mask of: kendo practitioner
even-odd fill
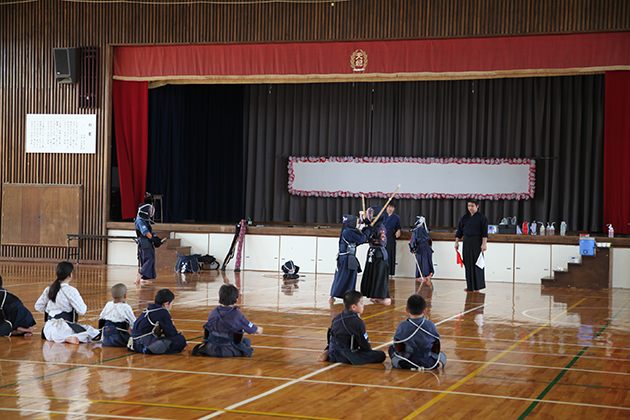
[[[129,327],[135,323],[136,318],[130,305],[126,303],[126,297],[127,287],[122,283],[118,283],[111,288],[111,293],[113,300],[108,302],[103,309],[99,317],[99,330],[101,330],[103,346],[120,347],[126,347],[130,336],[129,331]]]
[[[396,207],[394,202],[390,202],[386,207],[387,217],[384,219],[383,224],[386,230],[387,236],[387,241],[386,248],[388,255],[389,273],[390,277],[395,275],[396,263],[396,239],[400,237],[401,231],[401,220],[399,216],[394,213]]]
[[[56,280],[46,288],[35,304],[35,309],[44,314],[45,324],[42,330],[42,338],[59,343],[65,342],[72,344],[76,344],[89,342],[99,335],[99,331],[89,325],[78,324],[78,316],[86,314],[88,308],[78,290],[69,284],[74,278],[74,267],[72,263],[65,261],[59,263],[56,268]]]
[[[3,288],[2,278],[0,275],[0,336],[8,337],[9,336],[18,336],[31,337],[35,330],[34,326],[36,323],[31,312],[25,307],[19,298]]]
[[[219,291],[219,306],[210,312],[207,322],[204,326],[204,342],[194,347],[192,355],[220,357],[250,357],[254,351],[251,346],[251,339],[243,337],[244,333],[253,334],[262,334],[264,328],[258,327],[248,320],[236,305],[239,293],[238,289],[232,284],[223,284]]]
[[[138,240],[138,257],[141,267],[135,278],[134,284],[148,284],[152,283],[152,279],[156,279],[155,260],[155,248],[160,246],[162,242],[160,238],[156,236],[151,226],[154,223],[152,219],[155,211],[154,206],[150,204],[144,203],[139,206],[136,219],[134,223]]]
[[[467,204],[468,212],[461,219],[456,232],[455,247],[456,252],[459,248],[459,242],[463,237],[463,248],[462,257],[464,265],[467,287],[464,291],[476,292],[486,287],[485,282],[485,270],[476,265],[479,255],[487,250],[488,228],[488,218],[479,211],[479,201],[475,199],[468,199]]]
[[[407,319],[399,324],[394,335],[394,344],[390,346],[388,351],[394,368],[405,369],[415,369],[419,370],[432,369],[445,366],[447,360],[445,354],[440,351],[440,338],[435,324],[425,317],[427,307],[425,299],[418,294],[413,294],[408,298],[406,310],[408,315]]]
[[[344,215],[342,228],[339,240],[339,250],[337,256],[337,265],[330,294],[329,303],[334,304],[336,298],[343,298],[345,292],[349,290],[355,290],[356,284],[357,274],[361,269],[359,262],[356,256],[356,249],[359,244],[366,243],[368,238],[374,230],[371,226],[367,226],[361,231],[358,227],[358,218],[353,215]]]
[[[386,232],[382,222],[382,218],[375,219],[382,210],[382,206],[376,206],[367,209],[367,221],[375,228],[368,239],[370,246],[368,253],[360,289],[363,296],[370,298],[370,302],[391,305],[388,283],[389,273],[388,254],[386,248],[387,241]]]
[[[156,294],[155,299],[155,303],[149,304],[147,308],[136,320],[131,331],[131,337],[127,345],[128,350],[148,354],[168,354],[179,353],[187,347],[186,339],[181,332],[176,329],[172,321],[170,311],[173,305],[174,295],[169,289],[161,289]]]
[[[426,282],[431,288],[432,286],[431,279],[434,273],[434,270],[432,256],[433,252],[431,245],[430,234],[424,216],[417,216],[409,245],[411,253],[413,253],[417,263],[416,266],[416,281],[422,281],[421,286]]]
[[[333,319],[331,327],[328,330],[328,345],[322,354],[318,357],[318,361],[327,361],[357,365],[362,365],[372,363],[381,363],[385,360],[386,356],[383,351],[372,350],[364,322],[360,317],[364,309],[363,298],[360,292],[354,290],[350,290],[345,293],[343,298],[345,309]]]

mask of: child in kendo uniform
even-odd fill
[[[73,344],[86,343],[98,336],[99,331],[91,326],[78,324],[78,315],[84,315],[87,311],[87,307],[77,289],[69,284],[74,278],[73,272],[75,267],[69,262],[60,262],[56,268],[56,280],[46,288],[35,304],[35,309],[43,314],[46,322],[42,330],[42,338],[59,343],[65,342]]]
[[[99,317],[99,330],[101,328],[103,345],[115,347],[126,347],[130,336],[129,331],[129,327],[134,324],[136,319],[131,306],[126,303],[126,296],[127,288],[123,283],[119,283],[111,287],[111,293],[113,300],[107,303],[103,309]]]
[[[262,334],[264,328],[258,327],[248,320],[235,304],[238,300],[239,292],[235,286],[230,284],[223,284],[219,291],[219,306],[211,311],[204,327],[204,342],[196,346],[192,351],[192,355],[220,357],[250,357],[253,353],[250,338],[243,337],[243,333],[254,334]]]
[[[418,294],[413,294],[408,298],[406,310],[409,316],[406,320],[401,322],[397,328],[394,337],[394,344],[389,347],[389,353],[393,368],[408,369],[416,369],[421,370],[438,368],[441,362],[442,369],[446,363],[446,355],[440,351],[440,338],[436,326],[429,320],[424,317],[427,307],[425,299]]]
[[[356,256],[356,250],[358,245],[366,242],[374,229],[368,225],[361,231],[358,227],[358,217],[351,215],[344,215],[342,229],[339,241],[339,250],[337,256],[337,266],[335,272],[330,294],[329,303],[334,304],[336,298],[343,298],[345,292],[349,290],[355,290],[356,284],[357,274],[360,270],[359,262]]]
[[[361,293],[355,290],[349,290],[344,295],[344,303],[345,309],[333,319],[332,324],[328,331],[328,345],[322,354],[318,357],[317,361],[329,361],[356,365],[360,365],[372,363],[381,363],[385,360],[386,356],[383,351],[372,350],[364,322],[360,317],[364,310],[363,297]]]
[[[184,350],[187,346],[186,340],[181,331],[177,330],[172,321],[170,311],[173,305],[174,296],[173,292],[168,289],[161,289],[156,294],[155,299],[155,303],[149,304],[147,308],[136,320],[131,331],[131,337],[126,347],[132,351],[148,354],[169,354],[178,353]]]
[[[389,290],[389,271],[388,254],[386,249],[387,241],[387,232],[383,224],[383,220],[387,217],[387,213],[382,212],[382,206],[375,206],[367,209],[367,221],[373,226],[374,230],[368,238],[370,246],[368,252],[360,288],[362,295],[370,299],[372,303],[391,305],[391,300]]]
[[[19,298],[3,288],[2,278],[0,275],[0,336],[20,336],[29,337],[33,335],[35,322],[32,314],[23,304]]]
[[[139,271],[133,284],[150,284],[157,277],[155,267],[155,248],[161,246],[162,242],[160,238],[156,236],[151,226],[153,223],[154,207],[150,204],[144,203],[139,205],[137,216],[134,223],[138,240],[138,256],[141,266]]]
[[[416,281],[422,281],[421,286],[426,282],[431,287],[433,287],[431,280],[434,273],[434,270],[432,257],[433,251],[430,245],[431,243],[429,230],[426,225],[426,221],[424,216],[417,216],[415,222],[415,227],[413,231],[409,245],[410,251],[413,253],[417,263],[416,266]]]

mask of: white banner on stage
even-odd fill
[[[83,153],[96,154],[96,114],[26,114],[26,153]]]
[[[518,200],[533,198],[535,187],[535,159],[435,158],[339,157],[290,157],[288,166],[289,174],[288,190],[292,195],[326,197],[377,197],[388,198],[400,184],[396,198],[425,199],[445,198],[454,199]]]

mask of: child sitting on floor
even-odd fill
[[[0,275],[0,336],[18,336],[31,337],[35,330],[34,326],[36,323],[31,312],[25,307],[19,298],[3,288],[2,278]]]
[[[219,306],[210,312],[207,322],[204,326],[204,342],[194,347],[192,355],[220,357],[250,357],[253,353],[250,339],[242,336],[245,332],[249,334],[262,334],[263,328],[259,327],[248,321],[235,305],[240,291],[233,285],[224,283],[219,289]]]
[[[425,299],[418,294],[413,294],[408,298],[406,311],[410,317],[398,325],[394,337],[394,344],[389,347],[389,353],[393,368],[422,370],[438,368],[441,362],[443,369],[446,363],[446,355],[440,351],[440,337],[434,324],[424,317],[427,307]]]
[[[328,346],[317,360],[322,361],[330,360],[331,362],[350,363],[354,365],[361,365],[371,363],[381,363],[385,360],[386,356],[383,351],[372,350],[364,322],[360,317],[364,310],[363,297],[361,293],[355,290],[349,290],[344,295],[343,299],[345,308],[342,313],[338,315],[333,319],[332,324],[328,331]]]
[[[131,331],[131,337],[127,344],[127,348],[132,351],[148,354],[169,354],[178,353],[184,350],[187,346],[187,342],[181,331],[177,330],[172,321],[170,311],[173,305],[174,296],[173,292],[168,289],[161,289],[156,294],[155,299],[155,303],[149,304],[146,310],[137,318]]]
[[[106,304],[99,317],[99,328],[102,333],[103,346],[122,347],[126,347],[130,336],[129,331],[129,327],[134,324],[136,319],[131,306],[126,303],[126,297],[127,287],[122,283],[118,283],[111,288],[111,293],[113,300]]]
[[[78,290],[69,284],[74,278],[73,272],[75,267],[69,262],[60,262],[55,269],[57,278],[51,285],[46,288],[35,304],[35,309],[44,314],[45,324],[42,331],[42,338],[59,343],[65,342],[73,344],[86,343],[98,336],[99,332],[93,326],[77,324],[78,316],[87,313],[87,307]]]

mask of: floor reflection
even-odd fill
[[[455,340],[455,354],[460,358],[465,359],[470,357],[470,347],[481,350],[485,349],[484,324],[485,293],[479,292],[467,292],[464,307],[459,317],[456,318],[453,333]],[[480,340],[474,342],[470,339],[476,335]],[[480,352],[475,354],[481,354]]]

